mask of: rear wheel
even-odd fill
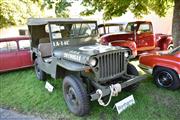
[[[128,62],[127,68],[127,72],[129,75],[133,75],[138,76],[139,74],[137,70],[134,65],[133,65],[129,63]],[[125,88],[124,89],[124,90],[129,92],[134,91],[137,89],[140,83],[138,82],[136,83],[131,85]]]
[[[39,68],[39,65],[36,58],[34,64],[35,64],[35,68],[36,76],[38,80],[45,80],[46,78],[46,73]]]
[[[67,105],[67,106],[72,113],[79,116],[83,116],[89,113],[89,108],[90,110],[89,103],[89,99],[87,95],[87,92],[84,86],[83,85],[82,81],[76,77],[72,75],[70,76],[66,76],[63,81],[63,92],[65,101]]]
[[[158,87],[162,87],[174,90],[179,88],[180,86],[180,80],[177,73],[173,70],[169,68],[162,67],[158,67],[154,70],[153,74],[155,82]]]

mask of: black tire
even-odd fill
[[[74,114],[78,116],[83,116],[89,113],[90,108],[89,105],[89,99],[87,95],[87,92],[84,86],[83,85],[82,81],[76,77],[72,75],[68,76],[66,76],[63,81],[63,92],[65,101],[69,110]]]
[[[138,76],[139,74],[135,66],[129,63],[128,62],[127,69],[127,74],[132,75]],[[135,91],[138,87],[140,83],[138,82],[125,88],[124,89],[125,91],[130,92]]]
[[[156,85],[159,87],[167,88],[173,90],[178,89],[180,86],[180,80],[178,74],[173,70],[169,68],[162,67],[158,67],[153,71],[153,75]]]
[[[42,80],[45,81],[46,79],[46,73],[39,68],[38,63],[36,58],[34,63],[35,67],[35,70],[36,76],[38,80]]]

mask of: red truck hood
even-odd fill
[[[120,32],[122,33],[107,34],[103,36],[100,38],[100,42],[101,44],[108,45],[110,42],[112,46],[118,46],[130,48],[134,57],[135,56],[137,55],[136,43],[135,45],[134,38],[134,34],[131,32]]]
[[[116,33],[106,34],[101,37],[105,37],[111,35],[123,35],[128,34],[128,35],[133,33],[131,32],[118,32],[120,33]]]
[[[110,42],[112,46],[118,46],[125,47],[131,49],[132,53],[132,54],[134,57],[137,56],[137,51],[135,42],[131,40],[116,40],[111,42]]]
[[[131,32],[119,32],[121,33],[108,34],[104,35],[100,38],[100,42],[103,44],[105,44],[113,41],[120,40],[134,40],[134,34]]]

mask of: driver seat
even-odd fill
[[[40,43],[38,46],[38,50],[39,50],[41,54],[40,54],[44,61],[45,62],[50,63],[52,60],[51,51],[52,53],[51,43]]]

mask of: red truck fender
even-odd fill
[[[134,41],[126,40],[118,40],[110,42],[112,46],[119,46],[128,48],[132,51],[132,55],[135,57],[137,56],[137,50],[136,43]]]
[[[158,48],[159,46],[161,50],[168,50],[173,48],[173,43],[172,36],[169,36],[163,37],[159,36],[161,37],[159,41],[158,46]]]

